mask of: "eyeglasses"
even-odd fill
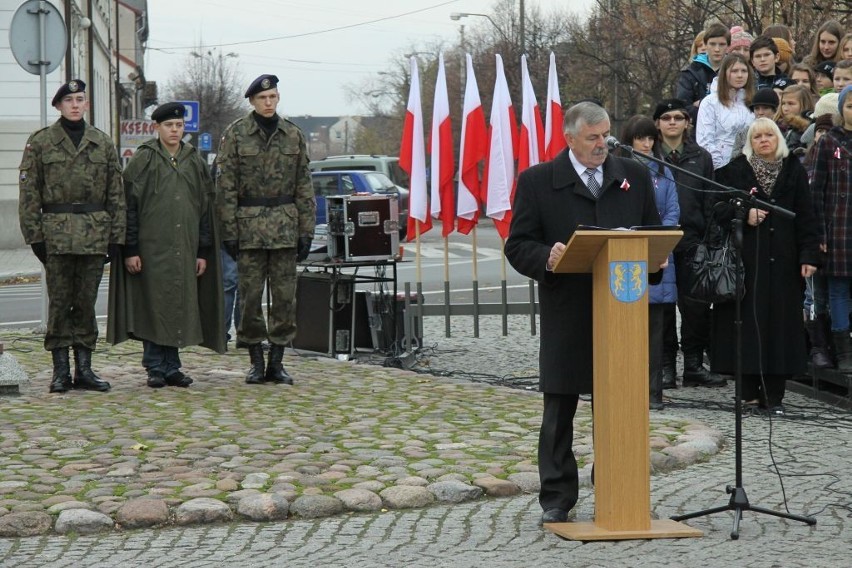
[[[660,116],[659,121],[669,122],[673,121],[676,122],[681,122],[687,119],[683,115],[677,114],[679,115],[664,115]]]

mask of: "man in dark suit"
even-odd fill
[[[543,510],[542,523],[565,522],[578,499],[578,470],[572,447],[574,417],[578,403],[578,395],[592,392],[592,279],[590,274],[556,274],[551,271],[577,226],[582,224],[611,228],[661,224],[654,200],[654,191],[648,170],[638,162],[609,155],[605,141],[610,132],[608,112],[593,102],[581,102],[569,108],[565,115],[563,127],[568,147],[553,160],[525,170],[518,178],[510,234],[505,247],[508,260],[518,272],[538,281],[541,313],[540,389],[543,393],[544,407],[538,453],[541,487],[539,500]]]

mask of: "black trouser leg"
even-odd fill
[[[664,308],[665,304],[649,304],[649,372],[650,394],[649,398],[651,403],[662,403],[662,377],[664,330],[663,326],[664,318]]]
[[[579,399],[578,395],[562,395],[545,393],[543,397],[544,407],[539,439],[538,460],[541,485],[539,500],[543,510],[557,508],[569,511],[575,506],[578,499],[578,472],[577,463],[572,449],[573,439],[573,422]]]

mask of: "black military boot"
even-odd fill
[[[846,373],[852,373],[852,340],[848,329],[843,331],[836,331],[832,332],[837,360],[837,370]]]
[[[721,376],[708,370],[703,364],[703,359],[701,351],[684,352],[684,361],[683,386],[694,386],[717,387],[725,386],[726,382]]]
[[[676,353],[664,353],[663,357],[662,376],[662,389],[677,389],[676,374]]]
[[[293,381],[291,377],[284,368],[282,362],[284,351],[284,346],[272,343],[270,346],[268,364],[266,369],[265,378],[266,381],[278,384],[285,384],[292,385]]]
[[[74,382],[73,388],[77,389],[104,392],[109,391],[111,387],[109,383],[99,378],[91,369],[91,357],[92,351],[86,347],[74,346],[75,367]]]
[[[70,372],[70,365],[68,348],[64,347],[51,350],[53,365],[53,375],[49,390],[52,393],[62,393],[66,392],[72,388],[72,380]]]
[[[814,320],[806,321],[806,328],[811,346],[810,351],[811,360],[815,369],[826,369],[834,367],[834,363],[831,358],[829,351],[828,339],[826,334],[824,322],[825,318],[818,315]]]
[[[258,343],[249,345],[248,348],[251,364],[250,370],[246,377],[245,382],[249,384],[260,384],[264,382],[264,361],[263,348],[262,344]]]

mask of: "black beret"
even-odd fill
[[[783,90],[794,83],[791,80],[785,76],[782,76],[775,79],[773,83],[773,88]]]
[[[687,105],[683,100],[675,98],[671,99],[666,99],[659,102],[653,114],[653,119],[657,120],[665,113],[671,111],[680,111],[689,117]]]
[[[763,106],[770,107],[774,109],[777,109],[779,105],[779,98],[777,93],[771,88],[764,88],[757,91],[753,97],[751,103],[748,105],[749,109],[753,111],[756,106]]]
[[[244,97],[248,98],[260,92],[271,89],[276,87],[279,81],[277,76],[268,74],[264,74],[256,78],[250,85],[246,91]]]
[[[823,61],[814,67],[815,73],[820,73],[829,77],[833,78],[834,69],[836,65],[834,61]]]
[[[85,92],[86,87],[86,83],[78,79],[74,79],[60,86],[53,98],[51,105],[55,106],[67,95],[74,93]]]
[[[176,102],[171,102],[158,106],[153,112],[151,116],[152,120],[158,123],[168,120],[179,119],[183,119],[185,116],[186,109],[183,104]]]

